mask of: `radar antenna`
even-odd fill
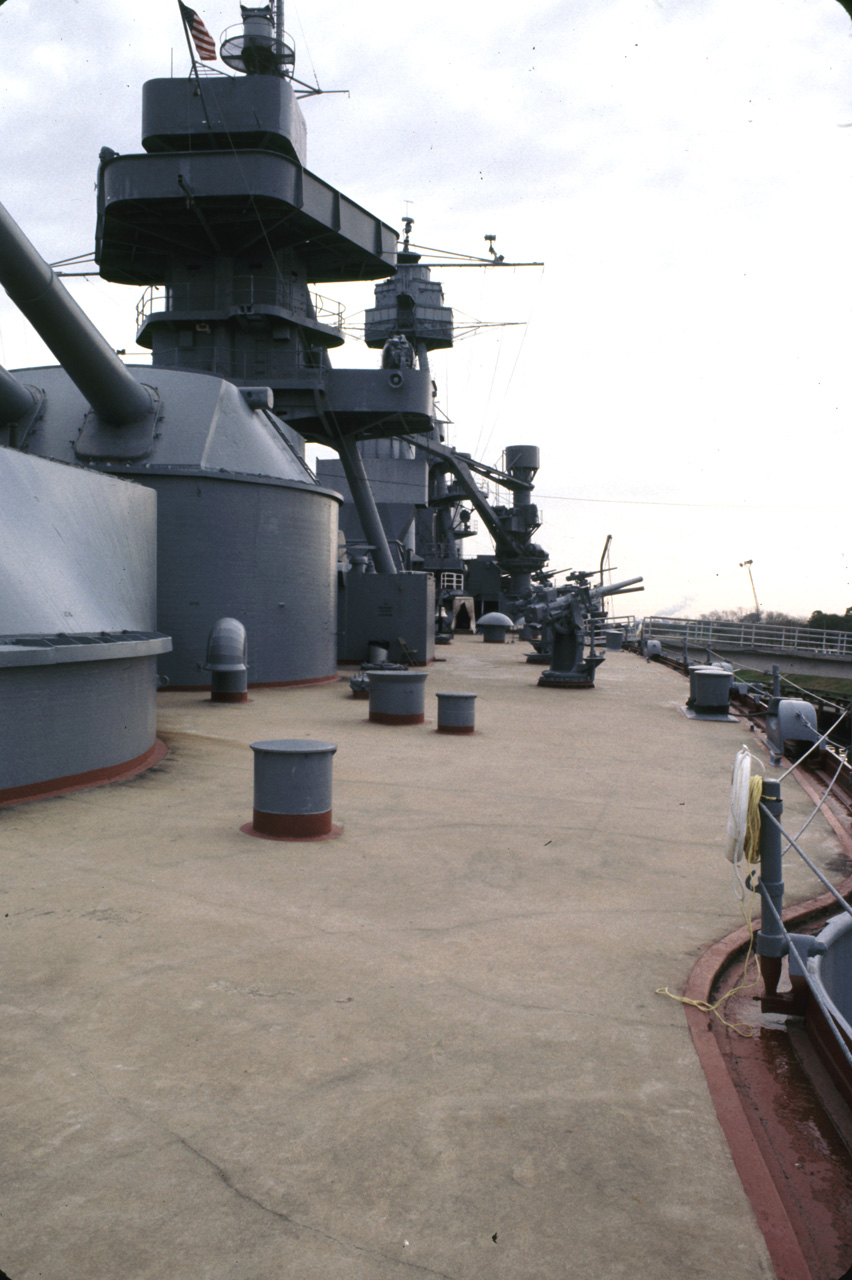
[[[494,247],[495,235],[489,235],[487,234],[483,237],[488,244],[489,252],[493,257],[495,265],[504,263],[504,255],[498,255]]]

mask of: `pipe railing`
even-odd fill
[[[836,901],[841,910],[852,917],[852,908],[802,849],[796,837],[787,833],[779,820],[783,809],[780,780],[764,779],[759,807],[761,821],[759,847],[760,851],[759,879],[754,868],[745,883],[756,890],[761,898],[761,925],[755,939],[755,946],[764,980],[766,1005],[772,1011],[782,1011],[785,1000],[791,1003],[790,1012],[801,1012],[788,997],[776,995],[782,957],[787,955],[794,997],[797,985],[806,984],[810,999],[818,1005],[852,1077],[852,1053],[848,1041],[852,1029],[840,1013],[828,1002],[810,970],[810,958],[826,953],[826,946],[816,937],[789,931],[783,921],[783,857],[790,848],[794,849],[803,862]],[[787,847],[782,850],[781,839],[787,840]],[[818,808],[829,794],[827,790]]]
[[[644,640],[657,639],[663,644],[681,645],[685,642],[691,645],[719,649],[738,649],[846,657],[852,657],[852,632],[763,623],[647,617],[642,620],[642,635]]]
[[[136,309],[136,323],[137,333],[144,327],[148,320],[158,316],[166,317],[173,312],[196,314],[221,310],[229,311],[236,306],[276,307],[306,321],[313,319],[327,327],[341,330],[344,322],[344,304],[313,291],[308,292],[314,315],[306,309],[304,289],[283,278],[266,279],[246,274],[235,276],[226,295],[219,295],[213,283],[206,289],[195,284],[161,285],[149,285],[140,297]]]

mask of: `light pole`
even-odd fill
[[[755,608],[758,615],[760,614],[760,608],[752,575],[751,566],[754,561],[750,559],[740,563],[740,567],[746,567],[748,572],[755,603]]]

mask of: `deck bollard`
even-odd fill
[[[475,702],[477,695],[473,693],[455,692],[438,692],[436,696],[438,705],[437,732],[449,734],[472,734],[475,730]]]
[[[371,671],[369,683],[369,721],[390,725],[410,725],[423,723],[425,718],[425,683],[428,673],[421,671]]]
[[[248,834],[282,840],[303,840],[327,838],[341,834],[343,828],[332,825],[332,758],[337,749],[336,744],[308,739],[264,740],[250,744],[254,755],[254,798],[253,821],[240,829]]]
[[[605,647],[607,651],[622,651],[624,636],[622,631],[618,629],[610,629],[605,632]]]

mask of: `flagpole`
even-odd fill
[[[199,74],[196,60],[194,50],[188,29],[179,0],[178,0],[179,14],[192,64],[192,68],[196,81],[197,91],[201,101],[208,128],[212,128],[209,115],[201,86]]]

